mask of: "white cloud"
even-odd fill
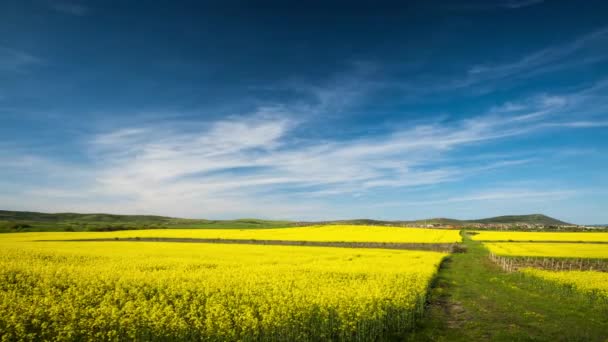
[[[605,46],[608,41],[608,26],[587,34],[567,43],[543,49],[524,56],[517,61],[498,64],[487,64],[475,65],[468,70],[469,77],[460,81],[462,87],[486,81],[494,81],[511,77],[521,77],[526,78],[543,73],[550,72],[586,64],[593,64],[607,59]],[[590,48],[598,50],[584,58],[575,58],[577,53]]]
[[[563,43],[558,43],[548,47],[531,51],[518,58],[501,61],[492,60],[488,61],[479,61],[463,69],[461,75],[438,76],[431,74],[424,74],[422,78],[413,75],[408,81],[386,82],[382,84],[385,88],[394,89],[399,89],[413,100],[417,100],[422,96],[443,93],[451,94],[455,91],[474,96],[491,93],[498,89],[505,89],[537,77],[566,70],[571,72],[584,67],[592,67],[604,62],[608,61],[608,27],[603,27]]]
[[[550,191],[523,189],[516,189],[510,188],[508,189],[501,189],[489,191],[485,191],[471,194],[454,197],[450,197],[434,200],[426,201],[408,202],[407,205],[430,205],[450,203],[461,202],[496,201],[515,200],[513,199],[530,201],[555,200],[566,198],[576,195],[578,192],[571,190],[556,190]]]
[[[79,3],[69,1],[65,1],[51,0],[50,3],[50,8],[55,11],[65,14],[76,16],[84,16],[88,14],[90,10],[89,7]]]
[[[5,172],[22,173],[34,180],[7,196],[0,196],[0,204],[25,203],[31,209],[67,211],[134,213],[153,213],[174,216],[201,217],[229,217],[246,216],[314,219],[331,217],[337,210],[336,198],[379,192],[388,189],[405,189],[453,182],[497,170],[528,164],[532,160],[529,156],[505,159],[475,155],[474,163],[463,163],[457,154],[469,148],[544,130],[599,127],[606,123],[592,116],[572,121],[570,113],[594,107],[604,99],[597,95],[605,89],[601,82],[589,88],[570,94],[542,94],[518,101],[508,101],[480,114],[457,120],[436,120],[397,126],[379,133],[362,137],[318,140],[303,130],[309,126],[305,119],[319,120],[323,113],[350,107],[358,99],[324,94],[353,94],[342,90],[311,91],[319,100],[309,105],[300,103],[260,107],[255,113],[208,122],[162,121],[155,123],[100,131],[86,142],[85,149],[90,164],[71,164],[29,154],[0,154]],[[529,198],[566,194],[539,190],[535,192],[505,191],[480,193],[460,197],[417,201],[422,204]],[[346,82],[339,81],[336,86],[341,89]]]
[[[0,71],[23,72],[27,70],[27,68],[33,65],[39,64],[43,61],[41,59],[26,52],[20,50],[7,47],[0,46]]]
[[[460,2],[456,3],[451,3],[444,7],[451,10],[466,11],[479,11],[502,10],[515,10],[524,8],[540,4],[544,2],[544,0],[496,0],[494,1],[486,1],[470,3],[464,3]]]
[[[292,133],[299,128],[298,121],[291,119],[289,112],[279,108],[263,108],[253,115],[230,118],[206,124],[164,124],[119,129],[93,136],[89,144],[90,159],[95,162],[92,168],[69,174],[80,177],[79,185],[71,188],[42,187],[28,194],[35,197],[61,198],[72,206],[98,211],[102,208],[131,212],[150,212],[179,216],[252,216],[278,217],[281,213],[299,217],[331,211],[323,202],[332,196],[353,195],[384,188],[409,188],[455,181],[481,173],[529,163],[528,158],[489,162],[482,160],[471,167],[445,162],[444,157],[454,151],[491,140],[526,134],[545,127],[546,123],[537,120],[542,116],[526,114],[525,107],[533,112],[559,110],[565,101],[544,96],[520,104],[507,104],[505,108],[517,114],[503,117],[495,113],[503,111],[495,108],[485,115],[453,123],[441,122],[418,124],[377,136],[340,141],[318,141],[303,138],[292,139]],[[32,167],[31,160],[24,159],[25,167]],[[83,187],[83,178],[91,183]]]
[[[571,121],[571,122],[549,123],[545,125],[551,127],[576,128],[595,128],[608,127],[608,121]]]
[[[501,5],[506,8],[515,9],[536,5],[541,3],[545,1],[543,0],[510,0]]]

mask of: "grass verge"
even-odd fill
[[[538,280],[517,272],[509,273],[503,271],[489,260],[487,250],[478,242],[473,241],[465,235],[462,242],[469,248],[467,253],[451,255],[442,266],[430,295],[429,307],[426,315],[420,322],[417,330],[408,338],[412,341],[608,341],[608,307],[602,302],[592,300],[583,293],[567,293],[560,291],[550,282],[544,282],[540,285]]]

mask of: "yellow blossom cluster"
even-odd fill
[[[526,268],[521,271],[526,274],[563,285],[572,289],[593,295],[608,300],[608,272],[586,271],[551,271],[532,268]]]
[[[608,232],[524,232],[502,231],[479,231],[471,237],[473,240],[482,241],[542,241],[548,242],[552,241],[567,242],[608,242]]]
[[[484,245],[494,254],[502,256],[517,256],[534,257],[557,258],[590,258],[599,259],[608,258],[608,244],[588,243],[527,243],[523,242],[517,243],[510,243],[485,243]]]
[[[164,242],[85,242],[47,241],[52,233],[20,233],[0,236],[0,328],[2,340],[93,340],[97,341],[136,340],[270,341],[327,340],[362,341],[397,339],[411,329],[423,310],[429,284],[445,254],[439,252],[346,248],[172,243]]]
[[[323,226],[314,226],[290,228],[258,229],[161,229],[135,230],[108,232],[78,232],[56,233],[36,233],[35,238],[40,240],[49,239],[61,240],[70,239],[97,239],[120,238],[170,238],[229,239],[303,241],[342,242],[382,242],[405,243],[452,243],[461,242],[461,237],[458,230],[452,230],[373,226],[351,225],[327,225]]]

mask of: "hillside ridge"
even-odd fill
[[[515,215],[506,215],[479,219],[463,220],[442,217],[416,220],[386,220],[364,219],[339,220],[302,222],[283,220],[267,220],[252,218],[244,218],[232,220],[220,220],[200,219],[180,218],[156,215],[125,215],[101,213],[74,213],[70,212],[60,213],[47,213],[28,211],[16,211],[0,210],[0,221],[6,221],[17,222],[21,221],[38,222],[53,222],[72,221],[97,223],[101,222],[110,223],[139,223],[179,225],[184,224],[193,225],[200,224],[223,223],[228,224],[232,222],[242,224],[262,225],[267,224],[273,224],[296,225],[322,223],[327,224],[364,224],[373,225],[378,224],[382,225],[393,224],[403,225],[408,224],[422,225],[427,224],[431,225],[435,224],[461,226],[475,223],[484,224],[514,224],[571,225],[573,224],[541,214]]]

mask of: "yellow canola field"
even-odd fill
[[[533,257],[568,258],[608,258],[608,244],[578,243],[510,243],[483,243],[494,254],[502,256],[522,256]]]
[[[95,340],[150,340],[265,341],[332,340],[365,341],[390,339],[404,334],[423,311],[427,289],[445,253],[396,250],[277,246],[169,243],[165,242],[40,242],[26,241],[25,234],[6,234],[0,236],[0,328],[3,340]]]
[[[478,231],[477,234],[472,236],[472,240],[483,241],[553,241],[576,242],[608,242],[608,232],[518,232],[496,231]]]
[[[448,243],[461,242],[461,237],[458,230],[449,230],[368,226],[329,225],[323,226],[271,229],[160,229],[105,232],[25,233],[9,234],[15,238],[27,240],[55,240],[76,239],[117,238],[137,237],[144,238],[148,237],[161,238],[192,238],[215,239],[244,239],[304,241],[341,242],[384,242],[407,243]]]
[[[570,287],[578,291],[598,296],[603,298],[608,299],[608,273],[604,272],[590,271],[550,271],[531,268],[521,270],[526,274],[532,275],[542,279],[547,280]]]

